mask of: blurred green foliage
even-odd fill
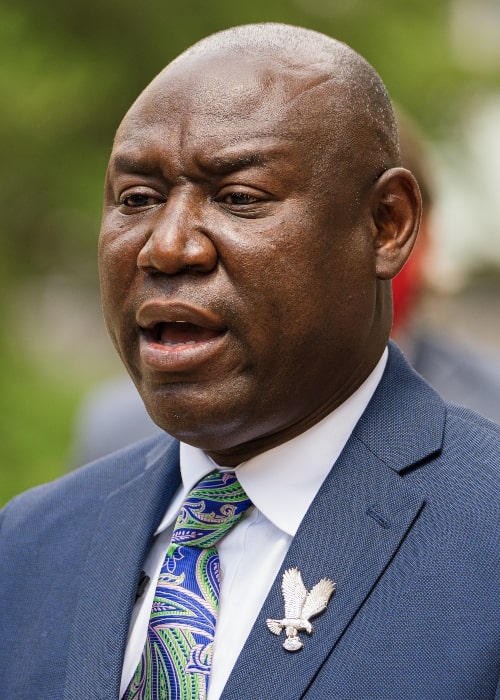
[[[64,469],[66,457],[65,448],[71,437],[71,417],[77,404],[79,393],[75,386],[59,380],[55,372],[42,372],[28,357],[21,355],[4,339],[0,346],[2,390],[0,401],[1,420],[0,427],[1,457],[2,461],[0,493],[0,505],[9,497],[35,484],[60,476]]]
[[[458,61],[450,39],[451,0],[415,0],[411,3],[387,0],[257,0],[243,5],[229,0],[185,0],[175,3],[164,0],[146,0],[140,3],[123,0],[52,0],[47,4],[35,0],[0,5],[0,72],[2,153],[0,180],[3,207],[0,228],[0,311],[5,319],[12,300],[30,276],[60,274],[72,276],[78,285],[96,287],[95,250],[99,224],[102,181],[113,134],[125,110],[150,79],[175,55],[204,35],[237,24],[259,21],[283,21],[316,29],[346,41],[373,63],[384,79],[392,96],[430,132],[439,136],[450,130],[464,103],[481,90],[500,87],[499,71],[483,69],[480,73]],[[16,341],[15,317],[0,337],[0,412],[2,424],[0,502],[22,488],[55,475],[61,469],[70,437],[72,412],[83,387],[81,377],[57,382],[57,374],[48,370],[44,377],[33,361],[39,328],[33,334],[33,346],[20,353]]]

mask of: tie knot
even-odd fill
[[[227,532],[234,525],[240,520],[246,510],[251,506],[251,502],[233,473],[216,471],[204,478],[191,490],[183,504],[175,524],[171,542],[173,546],[183,545],[207,548],[216,544]]]

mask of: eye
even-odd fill
[[[219,200],[226,204],[237,206],[242,206],[246,205],[253,204],[259,201],[257,197],[247,193],[243,192],[231,192],[226,194]]]
[[[225,186],[217,193],[213,200],[220,205],[230,213],[240,217],[253,218],[264,216],[268,213],[268,205],[273,199],[271,195],[265,191],[248,186],[234,184]]]
[[[119,198],[119,205],[124,211],[139,210],[147,209],[148,208],[164,202],[165,198],[155,191],[148,188],[137,188],[135,189],[129,189],[122,193]]]

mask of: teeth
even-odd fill
[[[188,340],[190,341],[181,342],[177,342],[167,341],[162,343],[163,345],[172,347],[179,346],[184,345],[182,346],[191,345],[196,345],[198,341],[192,340]]]
[[[213,330],[199,326],[187,321],[177,321],[173,322],[159,322],[152,330],[147,332],[149,336],[155,343],[159,343],[167,347],[193,346],[208,342],[220,335],[222,331]]]

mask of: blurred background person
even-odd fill
[[[136,441],[153,435],[161,430],[150,418],[134,385],[128,374],[114,378],[99,385],[86,396],[78,410],[75,422],[74,442],[70,455],[70,467],[80,466]]]
[[[473,409],[495,422],[500,423],[500,362],[487,352],[471,333],[469,346],[451,339],[428,327],[421,315],[422,304],[433,302],[425,298],[429,292],[428,279],[428,268],[435,269],[432,258],[437,254],[436,243],[439,235],[433,215],[435,200],[435,190],[430,157],[427,144],[417,125],[399,109],[398,116],[402,162],[418,179],[423,201],[423,213],[417,242],[407,263],[393,281],[394,317],[392,335],[416,370],[445,398]]]

